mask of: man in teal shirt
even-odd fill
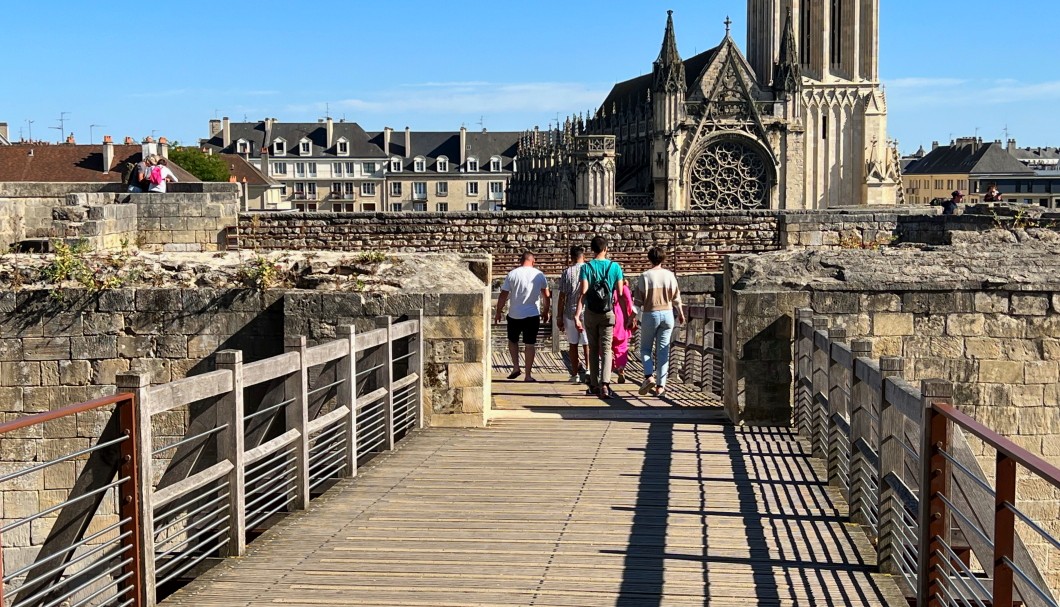
[[[578,330],[585,330],[588,336],[589,374],[589,393],[598,395],[602,398],[611,398],[615,396],[610,387],[612,367],[612,343],[615,320],[613,308],[613,294],[624,286],[625,282],[621,266],[607,258],[608,242],[603,236],[595,236],[590,243],[595,258],[582,266],[580,277],[580,288],[575,316]],[[624,310],[628,325],[635,321],[631,310]],[[624,301],[618,305],[629,305]]]

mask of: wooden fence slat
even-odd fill
[[[218,370],[147,388],[147,393],[149,400],[148,410],[151,415],[155,415],[189,404],[202,400],[219,396],[232,390],[233,386],[231,372],[226,370]]]

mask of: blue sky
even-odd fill
[[[283,121],[316,120],[329,112],[375,131],[385,126],[426,130],[487,127],[492,130],[520,130],[597,106],[614,83],[648,71],[658,52],[667,8],[674,9],[679,48],[685,57],[716,45],[723,36],[725,15],[732,16],[734,37],[745,50],[745,0],[530,1],[493,3],[408,0],[399,3],[321,0],[309,4],[268,0],[250,2],[185,0],[144,7],[142,24],[131,23],[135,9],[70,0],[49,3],[21,2],[4,6],[4,55],[0,62],[0,121],[7,121],[12,134],[57,141],[60,112],[68,112],[66,126],[82,143],[92,136],[164,136],[187,143],[205,136],[209,118],[226,115],[235,120],[275,117]],[[994,0],[882,0],[881,75],[887,88],[891,136],[899,139],[903,151],[975,132],[986,139],[1003,139],[1005,126],[1020,145],[1060,145],[1060,71],[1052,34],[1060,15],[1060,2],[998,2]]]

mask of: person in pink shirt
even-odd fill
[[[628,285],[623,285],[621,290],[614,290],[613,308],[615,313],[615,326],[612,339],[613,367],[617,375],[617,383],[626,383],[625,370],[628,363],[628,348],[630,338],[637,329],[635,313],[633,317],[633,325],[627,326],[625,310],[633,310],[633,303],[631,293]]]

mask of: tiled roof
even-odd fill
[[[950,146],[940,146],[912,165],[904,173],[909,175],[952,174],[1033,174],[1033,170],[1025,166],[1010,154],[1002,143],[975,143],[964,141]]]
[[[237,182],[246,182],[251,185],[269,186],[278,185],[278,183],[265,175],[242,156],[238,154],[220,154],[223,159],[229,164],[230,175],[236,178]]]
[[[444,156],[449,160],[449,172],[458,172],[460,159],[460,131],[428,132],[410,131],[411,155],[403,160],[404,170],[411,170],[416,156],[423,156],[427,161],[427,170],[435,171],[437,158]],[[485,167],[491,157],[496,156],[502,157],[502,171],[511,171],[513,160],[517,152],[517,145],[521,134],[516,132],[468,131],[466,135],[467,157],[477,157],[481,167]],[[391,157],[404,157],[406,153],[405,146],[405,131],[391,132],[389,151]],[[369,133],[371,143],[378,147],[381,152],[384,148],[384,136],[382,132]]]
[[[647,94],[652,85],[653,75],[648,73],[615,85],[600,108],[610,113],[615,105],[620,109],[632,103],[640,103],[647,100]],[[690,92],[721,46],[700,53],[684,61],[686,83]]]
[[[114,159],[107,174],[103,171],[103,145],[77,145],[57,144],[51,145],[29,144],[0,145],[0,181],[29,182],[96,183],[120,183],[122,179],[122,165],[126,162],[137,163],[143,158],[141,145],[114,145]],[[180,182],[200,182],[198,179],[170,161],[169,166]]]
[[[381,149],[369,143],[367,134],[358,124],[350,122],[333,122],[333,141],[331,147],[327,147],[327,134],[326,123],[288,123],[273,121],[270,128],[264,121],[251,123],[230,123],[231,143],[226,149],[223,145],[223,135],[219,133],[202,142],[202,145],[211,149],[215,152],[233,153],[237,152],[237,142],[242,139],[250,144],[249,154],[253,157],[258,157],[263,146],[267,149],[276,139],[283,139],[286,143],[288,157],[298,157],[299,143],[304,139],[311,141],[311,157],[360,158],[383,158]],[[349,154],[341,156],[337,155],[337,142],[344,137],[349,144]]]

